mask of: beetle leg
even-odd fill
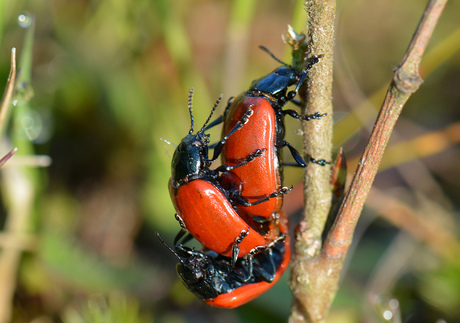
[[[297,150],[291,145],[286,141],[283,141],[283,146],[289,147],[288,148],[296,163],[283,163],[284,166],[292,166],[303,167],[301,168],[307,167],[310,162],[322,166],[324,166],[331,163],[323,159],[316,159],[310,156],[311,155],[306,155],[308,162],[306,162]]]
[[[183,220],[181,216],[177,213],[175,213],[175,218],[179,223],[181,228],[185,230],[186,230],[185,222]]]
[[[307,71],[311,69],[314,65],[318,63],[320,59],[324,57],[325,56],[321,54],[321,55],[311,57],[310,59],[309,57],[306,67],[303,69]]]
[[[314,163],[318,165],[323,166],[330,164],[331,164],[331,163],[323,159],[318,159],[320,160],[315,159],[310,156],[309,159],[310,157],[310,162]]]
[[[241,283],[246,283],[253,278],[254,267],[253,265],[254,259],[252,254],[249,254],[244,257],[243,258],[238,264],[240,268],[235,268],[231,273],[232,279]]]
[[[243,166],[249,163],[254,160],[254,159],[262,156],[263,154],[267,149],[257,149],[252,153],[247,156],[246,159],[241,162],[237,164],[232,166],[224,164],[215,169],[215,171],[220,172],[227,172],[239,167]]]
[[[243,240],[249,233],[249,227],[246,231],[242,230],[240,233],[240,235],[236,238],[232,247],[232,253],[231,266],[234,267],[238,259],[239,249],[239,245]]]
[[[193,237],[187,230],[183,229],[181,229],[176,236],[174,240],[174,245],[175,247],[179,245],[184,244],[191,240]]]
[[[323,159],[317,160],[311,157],[309,157],[309,162],[307,163],[311,162],[320,166],[324,166],[330,164],[332,164],[331,163]],[[297,163],[295,163],[283,162],[282,166],[300,167],[304,167],[306,166],[302,166]]]
[[[291,99],[290,102],[291,102],[296,105],[296,106],[301,107],[301,102],[300,101],[295,99]]]
[[[316,56],[309,58],[309,59],[306,66],[302,71],[302,73],[295,89],[287,93],[286,97],[287,101],[291,100],[295,97],[299,90],[305,80],[309,70],[316,64],[320,61],[318,60],[324,56],[322,55],[318,55],[320,56]]]
[[[286,141],[284,139],[283,144],[283,146],[287,146],[290,151],[290,152],[298,166],[303,167],[305,167],[309,164],[307,163],[306,163],[299,152],[291,145]]]
[[[292,190],[293,188],[293,186],[292,186],[289,188],[285,186],[284,186],[279,189],[279,190],[272,193],[268,196],[270,198],[277,197],[277,196],[286,194]]]
[[[263,250],[263,251],[259,253],[254,256],[256,261],[256,266],[254,266],[254,276],[259,276],[262,280],[271,283],[275,278],[277,269],[274,261],[272,249],[268,247]]]
[[[284,241],[285,240],[287,235],[286,234],[282,234],[280,235],[269,244],[268,244],[267,248],[272,248],[273,246],[281,241]]]
[[[216,160],[222,151],[224,145],[229,137],[237,131],[241,129],[242,128],[244,124],[246,124],[253,113],[253,111],[250,106],[243,116],[227,134],[218,142],[215,145],[213,156],[211,160],[212,161]]]
[[[288,100],[292,100],[298,92],[300,88],[305,80],[309,70],[316,64],[320,61],[318,60],[324,56],[322,55],[318,55],[320,56],[314,56],[308,59],[308,61],[306,67],[302,70],[302,74],[299,80],[295,89],[287,94],[287,96]]]
[[[290,188],[283,186],[278,190],[254,202],[250,202],[245,198],[240,195],[235,195],[233,198],[237,203],[245,207],[248,207],[257,205],[266,202],[271,198],[277,197],[277,196],[286,194],[292,190],[293,189],[292,185]]]
[[[318,120],[327,115],[326,113],[322,114],[321,114],[318,112],[315,113],[311,115],[301,115],[294,110],[288,109],[286,110],[282,110],[283,115],[288,115],[292,117],[293,118],[306,121],[313,120]]]
[[[307,70],[304,69],[299,80],[295,89],[287,93],[286,98],[287,101],[289,101],[293,99],[297,94],[301,86],[305,80],[307,75]]]

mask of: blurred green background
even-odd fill
[[[170,243],[178,229],[166,185],[170,172],[170,161],[174,148],[162,139],[177,143],[188,133],[187,93],[190,87],[195,87],[194,110],[196,125],[204,122],[216,98],[223,92],[225,101],[248,88],[252,80],[277,68],[277,63],[257,48],[263,45],[288,62],[290,53],[280,38],[290,24],[299,32],[305,28],[303,1],[121,0],[44,0],[40,1],[4,0],[0,2],[0,79],[5,85],[9,73],[11,47],[17,47],[19,73],[11,116],[2,136],[1,155],[18,146],[19,152],[1,169],[0,258],[0,322],[54,322],[286,322],[291,299],[287,273],[275,287],[260,298],[235,310],[214,309],[200,302],[182,286],[175,276],[175,260],[153,235],[158,230]],[[328,322],[382,322],[382,310],[390,297],[397,297],[404,322],[434,322],[441,318],[449,322],[460,322],[460,271],[458,247],[458,216],[460,204],[460,108],[460,26],[458,22],[459,2],[449,2],[427,50],[421,71],[425,83],[410,99],[396,127],[372,195],[358,226],[355,244]],[[334,85],[335,126],[334,144],[344,147],[351,173],[361,153],[395,66],[399,63],[426,5],[425,1],[350,1],[338,1]],[[299,123],[287,120],[287,139],[300,149]],[[302,169],[285,169],[285,185],[294,185],[302,181]],[[301,200],[287,197],[286,202],[294,228]],[[212,140],[218,138],[220,128],[211,130]],[[380,202],[385,198],[397,201],[395,205]]]

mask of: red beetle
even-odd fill
[[[277,142],[279,136],[277,133],[279,127],[275,111],[266,99],[259,97],[252,97],[244,96],[234,101],[227,112],[223,130],[225,134],[235,124],[234,120],[238,120],[249,109],[253,110],[253,114],[248,122],[239,132],[234,134],[223,148],[223,162],[229,165],[233,165],[239,163],[244,155],[249,151],[253,151],[255,146],[259,149],[266,149],[263,156],[252,161],[251,164],[231,171],[232,177],[238,179],[241,187],[241,195],[245,198],[250,201],[258,200],[277,190],[282,184],[279,149]],[[270,218],[278,212],[282,205],[282,197],[281,193],[278,197],[272,198],[265,202],[254,206],[241,206],[241,209],[252,215],[257,220],[264,220]]]
[[[236,201],[248,206],[258,204],[266,201],[271,197],[285,193],[289,189],[282,187],[263,198],[257,201],[249,202],[240,197],[233,180],[229,180],[231,175],[226,176],[224,182],[220,174],[244,167],[255,160],[261,158],[265,152],[263,149],[256,149],[239,162],[231,166],[223,165],[213,170],[209,169],[212,161],[216,159],[227,139],[242,129],[244,125],[252,115],[252,110],[248,109],[240,119],[221,141],[216,146],[213,159],[208,159],[209,135],[204,133],[205,128],[221,98],[215,104],[210,116],[203,126],[197,133],[193,135],[193,116],[191,106],[192,95],[193,91],[190,91],[189,100],[189,108],[191,119],[191,128],[188,135],[181,142],[176,149],[172,161],[172,176],[169,182],[169,189],[171,198],[177,213],[176,216],[182,227],[207,248],[224,256],[231,257],[234,263],[238,257],[243,257],[250,252],[266,246],[279,236],[276,221],[264,225],[256,223],[242,212],[237,212],[233,207]]]
[[[283,235],[266,247],[253,254],[249,254],[239,260],[234,264],[227,258],[210,251],[198,251],[179,244],[175,245],[176,252],[170,248],[157,233],[158,239],[181,261],[177,266],[177,273],[186,287],[198,297],[208,304],[216,307],[227,308],[234,308],[244,304],[256,298],[272,287],[280,278],[288,266],[291,254],[290,241],[287,231],[287,218],[284,213],[280,213],[280,227]]]
[[[304,70],[297,70],[280,61],[284,66],[277,68],[271,73],[253,82],[249,90],[243,93],[227,107],[223,119],[224,123],[223,134],[227,134],[246,113],[251,109],[252,115],[245,126],[227,140],[222,152],[223,162],[228,165],[236,165],[245,159],[247,155],[256,149],[265,149],[264,155],[256,159],[245,167],[237,168],[230,171],[232,177],[240,179],[241,195],[246,201],[257,201],[268,196],[282,185],[282,171],[280,166],[282,162],[281,149],[287,145],[298,165],[305,167],[307,165],[301,156],[290,144],[285,141],[284,115],[288,114],[295,118],[304,120],[319,119],[326,115],[317,113],[310,116],[302,116],[293,110],[282,110],[283,106],[294,98],[305,78],[309,69],[318,62],[318,58],[314,58]],[[281,209],[283,199],[282,193],[266,202],[255,205],[240,207],[246,212],[253,216],[256,221],[263,221],[269,219]],[[327,164],[324,160],[310,160],[321,165]],[[288,87],[296,85],[294,90],[287,92]],[[264,48],[267,52],[274,57],[269,51]]]

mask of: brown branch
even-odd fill
[[[323,206],[329,203],[330,199],[323,191],[325,183],[329,181],[327,174],[318,167],[308,167],[306,178],[306,199],[305,218],[301,223],[296,236],[296,247],[292,273],[291,286],[294,296],[290,322],[323,322],[337,290],[343,262],[352,241],[352,236],[384,151],[392,131],[404,105],[412,93],[416,91],[423,81],[420,77],[418,71],[421,59],[429,39],[447,0],[431,0],[427,7],[400,66],[395,69],[394,75],[366,148],[362,156],[349,189],[342,204],[334,224],[326,239],[320,255],[320,235],[326,219]],[[332,27],[335,7],[335,1],[306,1],[309,23],[310,48],[314,55],[325,54],[324,62],[310,74],[313,82],[309,82],[307,104],[315,109],[326,107],[325,102],[330,99],[330,85],[332,74],[324,73],[324,69],[332,68],[332,35],[331,26],[323,23],[329,19]],[[321,129],[326,135],[318,134],[319,129],[308,123],[305,132],[308,152],[318,159],[326,157],[315,155],[321,151],[321,145],[331,146],[324,139],[330,140],[328,125]],[[317,52],[320,47],[324,52]],[[309,95],[317,95],[316,99]],[[322,46],[319,42],[326,42]],[[323,175],[322,179],[316,178]]]
[[[404,105],[412,93],[416,91],[423,81],[420,77],[418,71],[421,59],[429,39],[447,0],[431,0],[427,7],[400,66],[395,69],[394,76],[386,95],[385,99],[370,137],[369,142],[361,158],[349,189],[338,215],[336,223],[326,239],[323,251],[323,256],[343,259],[351,242],[354,229],[378,169],[383,153],[395,124]]]

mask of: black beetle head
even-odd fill
[[[208,118],[201,129],[195,134],[193,134],[194,122],[192,107],[193,88],[189,91],[188,105],[191,121],[191,127],[188,134],[177,147],[172,158],[171,169],[173,182],[176,187],[188,181],[192,177],[198,177],[200,173],[207,170],[210,165],[210,162],[208,158],[209,135],[204,133],[206,125],[208,124],[216,108],[222,97],[221,95],[216,102]]]
[[[285,98],[288,87],[292,85],[298,85],[299,81],[305,79],[302,76],[304,72],[296,70],[292,68],[284,66],[281,66],[276,69],[270,73],[252,82],[250,89],[250,91],[259,91],[275,98],[278,100]]]
[[[189,133],[177,147],[172,158],[171,168],[173,181],[174,183],[187,182],[189,177],[200,174],[200,172],[208,167],[208,152],[209,136],[201,132],[194,135]]]
[[[156,236],[160,241],[169,251],[175,255],[180,262],[177,264],[176,269],[178,275],[183,283],[189,290],[202,299],[212,299],[218,296],[219,294],[215,286],[220,284],[219,281],[223,279],[221,276],[215,274],[215,270],[213,262],[213,257],[202,252],[180,245],[181,244],[175,246],[176,251],[169,247],[157,231]]]
[[[212,263],[206,259],[193,256],[181,262],[176,266],[177,273],[180,278],[185,286],[193,293],[202,299],[212,299],[218,296],[219,294],[213,285],[214,281],[214,277],[209,271],[213,272],[212,268],[207,268],[210,266],[212,267]]]
[[[316,64],[323,55],[322,55],[308,59],[305,63],[305,67],[301,70],[297,69],[290,65],[285,63],[272,54],[268,49],[263,46],[258,46],[267,53],[274,59],[283,65],[270,73],[256,80],[252,83],[249,91],[255,91],[267,95],[272,100],[274,100],[275,108],[280,108],[288,101],[294,98],[306,78],[308,72],[314,64]],[[294,90],[287,92],[288,87],[293,85],[296,86]]]

